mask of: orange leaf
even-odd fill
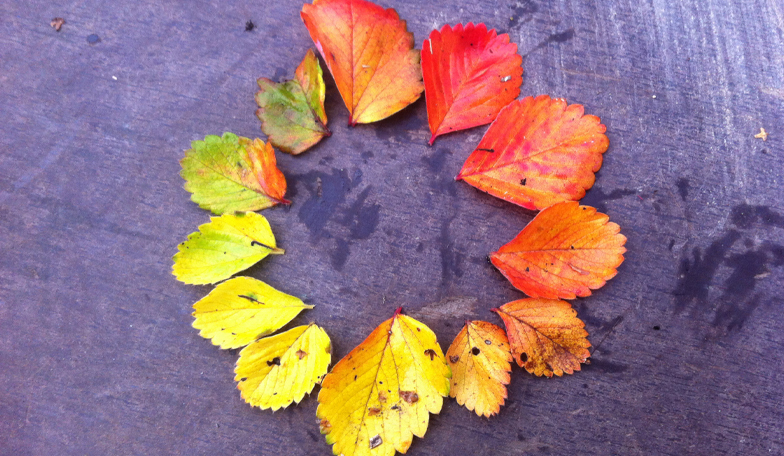
[[[465,405],[467,409],[473,410],[480,416],[488,417],[497,414],[507,395],[506,385],[510,382],[511,358],[509,343],[503,329],[491,323],[480,321],[466,321],[465,326],[456,337],[447,351],[446,358],[452,370],[452,386],[450,390],[450,396],[455,398],[460,405]]]
[[[577,317],[577,313],[567,301],[529,298],[508,303],[493,311],[497,312],[504,322],[514,358],[518,365],[534,375],[552,377],[553,374],[560,377],[564,373],[570,374],[580,370],[580,365],[591,355],[587,348],[591,346],[587,339],[588,332],[584,329],[585,324]]]
[[[589,296],[592,289],[598,289],[617,273],[616,268],[623,262],[626,238],[619,233],[620,227],[610,221],[607,215],[599,213],[592,207],[580,206],[575,201],[556,204],[542,211],[510,242],[491,255],[491,261],[510,281],[515,287],[532,297],[573,299],[577,296]]]
[[[582,105],[568,105],[564,99],[552,99],[545,94],[535,98],[529,97],[513,102],[502,110],[474,151],[468,158],[456,179],[462,179],[471,185],[492,195],[529,209],[539,210],[558,202],[581,199],[596,180],[594,174],[601,166],[603,153],[607,150],[609,142],[604,133],[606,129],[598,117],[584,114]]]
[[[333,77],[350,114],[349,124],[376,122],[393,114],[419,99],[423,88],[418,52],[413,49],[413,34],[406,31],[406,24],[393,9],[385,10],[379,6],[363,0],[314,0],[313,4],[304,4],[301,16],[312,38],[324,59]]]
[[[446,24],[440,31],[434,30],[423,44],[422,53],[422,67],[429,124],[432,136],[429,142],[431,146],[437,136],[447,133],[490,123],[494,120],[499,111],[519,95],[522,82],[522,58],[517,53],[517,44],[511,43],[508,34],[496,35],[495,29],[488,31],[485,25],[469,23],[465,28],[460,23],[453,28]]]

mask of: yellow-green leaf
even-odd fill
[[[317,143],[324,137],[331,134],[327,127],[327,117],[324,109],[325,89],[322,70],[316,57],[310,49],[296,71],[296,79],[278,83],[265,78],[258,79],[259,91],[255,96],[259,109],[255,112],[262,124],[261,129],[268,137],[270,142],[281,150],[295,155],[303,152]]]
[[[271,145],[260,140],[241,137],[227,132],[221,137],[213,135],[206,136],[204,141],[193,141],[190,149],[185,152],[185,156],[181,161],[182,170],[180,174],[186,180],[185,189],[192,193],[191,199],[201,207],[217,214],[260,210],[280,203],[288,204],[284,197],[287,188],[284,175],[277,167],[274,151]]]
[[[261,281],[250,277],[235,277],[218,285],[207,296],[195,303],[193,315],[195,319],[193,327],[200,330],[200,336],[211,339],[213,344],[225,349],[230,349],[244,346],[260,337],[268,335],[286,325],[304,309],[310,309],[314,306],[305,304],[301,299],[281,292]]]
[[[219,282],[238,272],[248,268],[270,254],[283,254],[283,250],[276,247],[275,239],[268,222],[264,216],[253,212],[226,214],[219,217],[212,217],[211,222],[200,226],[199,231],[188,236],[188,240],[178,246],[179,252],[174,255],[173,274],[181,281],[188,284],[207,284]]]
[[[257,340],[242,350],[235,369],[235,380],[244,400],[251,405],[265,409],[270,408],[274,411],[295,402],[299,403],[305,394],[309,393],[326,373],[331,360],[331,343],[326,331],[314,324],[294,328],[283,333]]]
[[[422,438],[427,430],[430,413],[439,413],[445,396],[449,394],[451,373],[435,335],[427,326],[410,317],[401,314],[399,309],[393,317],[380,325],[358,346],[342,359],[324,379],[318,398],[319,404],[317,411],[321,430],[329,444],[333,444],[334,455],[356,456],[360,455],[391,456],[397,451],[405,453],[415,435]]]

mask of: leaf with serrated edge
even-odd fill
[[[249,277],[236,277],[219,284],[205,297],[193,305],[195,320],[192,327],[200,330],[200,336],[211,339],[213,344],[225,349],[231,349],[244,346],[260,337],[270,334],[287,324],[303,310],[314,308],[298,298],[279,291],[259,280]]]
[[[270,408],[274,411],[287,406],[294,402],[299,403],[305,395],[311,392],[315,385],[326,373],[331,360],[331,345],[329,337],[323,329],[314,324],[300,326],[279,334],[257,340],[242,350],[235,369],[235,380],[244,400],[251,405],[266,409]]]
[[[227,132],[221,137],[213,135],[206,136],[204,141],[193,141],[190,149],[185,152],[185,156],[181,161],[182,170],[180,174],[186,180],[185,189],[192,193],[191,199],[201,207],[217,214],[264,209],[280,203],[289,204],[284,198],[286,187],[285,177],[277,167],[274,151],[271,145],[260,140],[241,137]]]
[[[325,88],[320,65],[313,51],[309,49],[296,71],[296,79],[278,83],[266,78],[260,78],[257,82],[260,89],[255,98],[259,108],[255,113],[262,123],[261,129],[266,134],[273,145],[281,150],[295,155],[303,152],[319,142],[322,138],[331,134],[326,127],[327,117],[324,108]]]
[[[452,382],[450,394],[461,405],[481,416],[489,417],[498,413],[507,396],[507,390],[505,385],[509,385],[512,358],[507,337],[503,329],[494,324],[482,321],[467,321],[461,332],[457,335],[447,352],[446,358],[452,371]]]
[[[552,377],[553,374],[560,377],[564,373],[570,374],[580,370],[580,364],[585,363],[590,354],[588,349],[591,345],[587,339],[588,334],[584,328],[585,324],[577,317],[577,313],[567,301],[529,298],[508,303],[493,311],[497,312],[504,322],[513,356],[518,365],[534,375]]]
[[[511,241],[490,256],[491,261],[510,281],[517,288],[531,297],[573,299],[577,296],[583,297],[591,295],[591,290],[598,289],[617,274],[617,268],[624,260],[626,238],[620,233],[620,226],[610,221],[607,215],[599,213],[593,207],[581,206],[574,202],[566,202],[556,204],[542,211]]]
[[[456,179],[460,179],[477,188],[499,198],[532,210],[539,210],[559,202],[580,199],[585,195],[585,190],[593,186],[595,179],[594,173],[601,167],[603,154],[610,144],[604,133],[606,129],[598,117],[584,114],[583,105],[568,105],[564,99],[552,99],[545,94],[535,98],[529,97],[512,102],[501,111],[476,148],[468,158]]]
[[[407,31],[405,21],[401,20],[393,9],[385,10],[376,4],[363,0],[316,0],[311,4],[305,4],[302,9],[301,16],[315,44],[325,61],[349,112],[349,124],[368,123],[386,118],[417,100],[423,91],[419,52],[413,49],[413,34]]]
[[[209,284],[221,281],[240,271],[248,268],[270,254],[283,254],[283,250],[276,247],[275,239],[268,222],[262,215],[252,212],[247,213],[225,214],[219,217],[212,217],[211,222],[200,226],[199,231],[189,235],[187,240],[178,246],[178,253],[174,255],[173,273],[178,280],[188,284]]]
[[[422,68],[429,125],[432,136],[429,142],[432,145],[437,136],[448,133],[490,123],[494,120],[499,111],[519,95],[522,82],[522,58],[517,52],[517,44],[511,43],[508,34],[497,35],[494,29],[488,31],[485,25],[469,23],[464,27],[461,23],[454,26],[445,25],[439,30],[433,30],[422,46]]]
[[[414,435],[422,437],[427,429],[430,413],[439,413],[445,396],[449,394],[450,371],[434,333],[422,323],[400,313],[399,308],[394,316],[380,325],[358,346],[339,362],[325,378],[318,397],[319,405],[317,411],[321,430],[336,455],[355,456],[365,455],[392,456],[397,451],[405,453],[411,444]]]

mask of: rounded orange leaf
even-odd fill
[[[581,206],[574,202],[565,202],[556,204],[543,210],[510,242],[491,255],[491,261],[510,281],[517,288],[532,297],[573,299],[577,296],[589,296],[592,290],[598,289],[617,273],[617,268],[624,260],[626,238],[620,232],[620,226],[610,221],[607,215],[599,213],[593,207]]]

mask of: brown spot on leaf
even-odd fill
[[[488,339],[489,340],[485,340],[486,345],[492,345],[492,341]]]
[[[327,420],[326,419],[322,419],[319,423],[319,429],[322,434],[328,434],[331,430],[331,423]]]
[[[368,412],[368,416],[375,416],[381,413],[381,409],[379,408],[371,407],[373,408],[369,408]]]
[[[376,447],[380,446],[383,442],[381,436],[377,434],[369,440],[370,449],[378,448]]]
[[[384,403],[387,401],[387,397],[385,393],[383,391],[379,391],[378,396],[379,402]]]
[[[460,359],[458,355],[454,355],[449,357],[450,362],[454,364],[455,362],[456,364],[459,360]]]
[[[280,358],[278,357],[276,357],[271,360],[267,361],[267,365],[270,366],[275,365],[280,366]]]
[[[419,397],[417,393],[412,391],[399,391],[400,398],[410,404],[416,403],[419,399]]]
[[[523,352],[525,353],[521,353],[520,358],[521,362],[526,363],[528,359],[528,357],[527,353]]]
[[[473,347],[471,350],[472,355],[476,356],[480,354],[481,351],[480,350],[478,347]]]
[[[424,351],[424,354],[430,357],[431,362],[432,361],[436,355],[436,352],[432,349],[428,349]]]
[[[300,349],[301,350],[297,350],[296,354],[301,361],[307,354],[306,352]]]

